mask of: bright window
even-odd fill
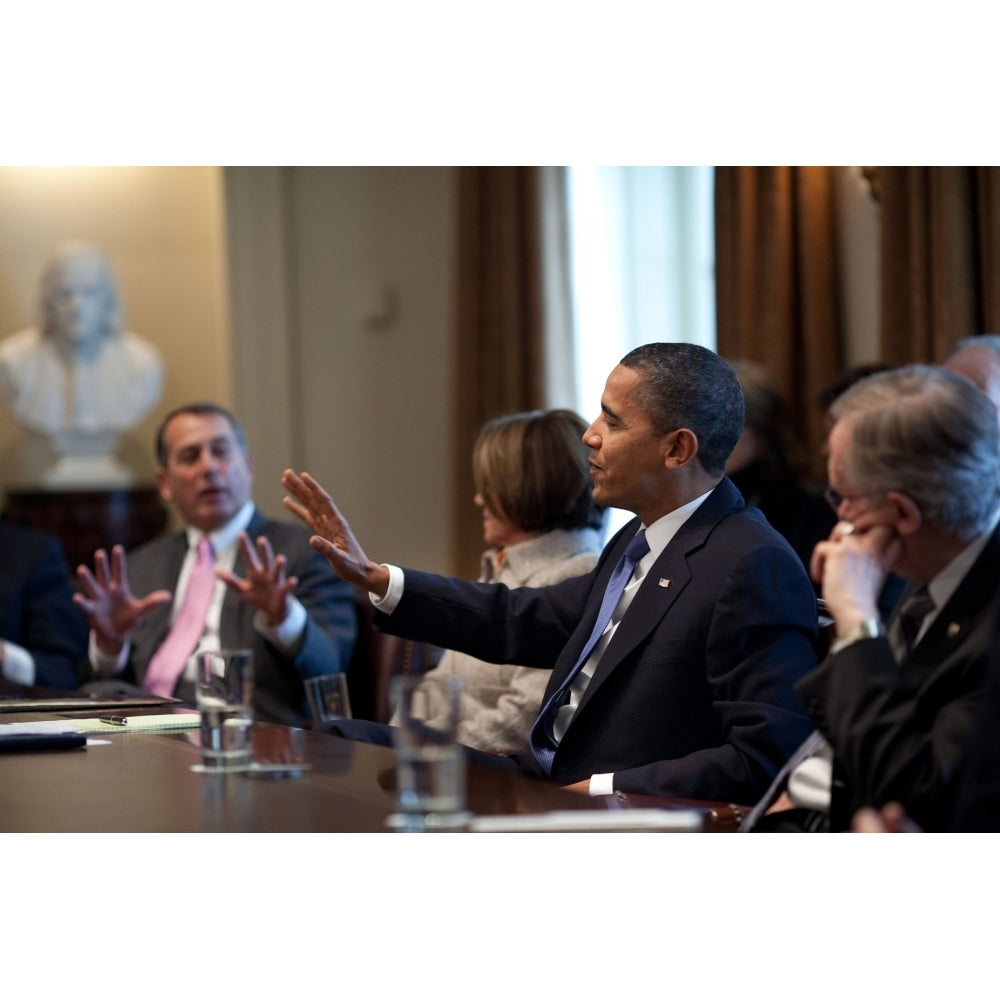
[[[625,353],[639,344],[657,341],[691,342],[715,349],[713,202],[713,168],[689,166],[619,167],[568,167],[568,179],[575,346],[575,407],[587,420],[596,416],[606,377]],[[612,532],[630,517],[612,512]]]

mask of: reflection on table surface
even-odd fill
[[[85,749],[2,753],[0,757],[0,832],[385,832],[396,803],[393,750],[269,723],[255,723],[253,733],[255,762],[294,766],[251,774],[202,774],[190,769],[200,762],[199,730],[133,733],[113,727]],[[590,797],[514,774],[468,766],[467,771],[467,808],[477,817],[573,810],[615,810],[695,807],[703,812],[705,832],[729,832],[737,827],[741,809],[724,804],[624,795]],[[5,711],[0,723],[92,716],[99,712],[82,710],[54,713]],[[162,705],[119,710],[126,715],[184,710]],[[8,695],[11,684],[2,686],[0,696]]]

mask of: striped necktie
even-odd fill
[[[636,564],[649,550],[644,530],[640,530],[628,544],[608,583],[598,615],[588,640],[572,669],[559,687],[550,698],[539,715],[530,733],[530,745],[535,758],[546,774],[550,774],[556,748],[552,725],[559,710],[567,700],[571,684],[588,659],[593,649],[609,624],[614,610],[633,574]]]

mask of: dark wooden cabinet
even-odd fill
[[[136,488],[69,492],[43,491],[10,491],[6,494],[3,516],[8,522],[37,528],[55,535],[62,543],[69,566],[73,573],[80,562],[92,566],[94,551],[98,548],[108,548],[119,543],[130,549],[161,534],[165,530],[168,514],[156,488]]]

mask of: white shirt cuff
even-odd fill
[[[91,630],[89,642],[89,661],[96,677],[112,677],[123,670],[127,662],[130,650],[130,640],[126,636],[121,651],[115,656],[109,655],[100,650],[97,645],[95,633]]]
[[[256,631],[275,646],[284,652],[289,652],[300,642],[307,624],[308,615],[303,605],[294,595],[289,595],[289,610],[284,620],[277,626],[269,626],[266,614],[258,609],[255,613],[253,620],[253,626]]]
[[[4,648],[3,667],[3,677],[10,682],[28,686],[34,685],[36,673],[35,664],[32,654],[22,647],[8,640],[0,640]]]
[[[391,614],[398,604],[403,594],[404,584],[404,575],[401,568],[388,564],[382,564],[389,572],[390,579],[386,595],[380,598],[372,592],[368,594],[373,605],[385,614]]]
[[[591,776],[589,786],[589,796],[604,795],[609,795],[614,793],[613,783],[614,773],[606,773],[604,774],[595,774]]]
[[[795,806],[824,814],[829,814],[832,789],[832,760],[824,756],[814,756],[808,758],[796,767],[788,777],[787,790],[789,797]]]

